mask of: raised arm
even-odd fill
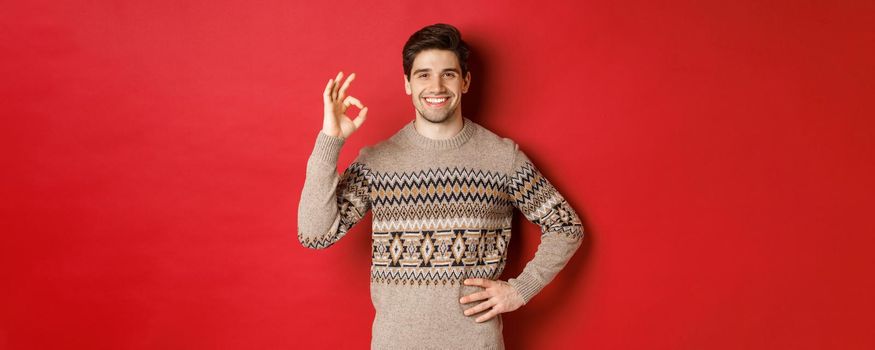
[[[317,135],[315,145],[307,163],[306,176],[298,208],[298,240],[305,247],[315,249],[327,248],[343,237],[356,223],[362,219],[370,208],[369,173],[364,161],[365,149],[361,151],[355,161],[339,176],[337,170],[337,162],[340,151],[346,139],[363,124],[368,110],[354,97],[346,95],[346,91],[354,77],[354,73],[350,75],[341,87],[339,83],[343,76],[341,71],[336,78],[329,81],[323,93],[324,111],[323,129]],[[344,114],[351,104],[361,108],[358,116],[352,120]]]
[[[345,235],[352,226],[362,219],[370,208],[368,173],[367,167],[360,161],[365,153],[361,152],[354,162],[348,166],[340,176],[337,171],[337,158],[344,139],[330,136],[320,131],[316,139],[316,144],[307,164],[306,177],[298,208],[298,239],[305,248],[322,249],[331,246]]]
[[[557,190],[538,170],[525,154],[516,146],[514,164],[508,178],[508,190],[514,204],[524,215],[526,219],[540,226],[541,231],[540,242],[533,259],[529,261],[518,277],[509,279],[508,283],[516,289],[527,303],[549,283],[566,264],[581,244],[583,233],[582,223],[575,211]]]

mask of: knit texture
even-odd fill
[[[328,248],[339,240],[371,210],[372,214],[372,258],[370,272],[370,294],[376,313],[373,325],[371,348],[377,349],[504,349],[501,314],[481,324],[474,321],[486,311],[467,317],[462,312],[483,300],[461,305],[459,298],[484,289],[462,284],[466,278],[498,279],[505,266],[514,208],[541,228],[540,242],[534,257],[515,278],[507,279],[527,303],[546,286],[565,265],[580,245],[583,234],[581,220],[563,197],[512,140],[497,135],[465,117],[462,130],[449,139],[435,140],[418,134],[412,120],[389,138],[375,145],[362,148],[354,161],[339,175],[337,169],[337,159],[345,140],[319,132],[307,164],[306,175],[298,209],[298,239],[303,246],[315,249]]]

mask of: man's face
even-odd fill
[[[405,76],[405,92],[412,97],[413,104],[419,116],[433,123],[440,123],[448,120],[454,115],[461,116],[461,100],[462,94],[466,93],[469,87],[471,77],[469,72],[463,77],[458,59],[453,51],[434,49],[420,51],[415,58],[411,70],[411,77]]]

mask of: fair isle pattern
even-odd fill
[[[511,199],[506,190],[507,175],[500,173],[466,168],[450,167],[438,169],[430,169],[407,173],[372,173],[372,185],[370,198],[373,206],[373,231],[380,232],[422,230],[445,230],[463,228],[488,228],[492,229],[508,227],[510,223],[509,217],[513,209]]]
[[[372,261],[374,266],[399,267],[432,267],[494,265],[503,261],[510,229],[493,230],[456,230],[373,233],[373,250]]]
[[[373,282],[407,285],[458,284],[468,277],[497,278],[503,270],[510,233],[510,222],[513,208],[511,200],[506,190],[507,176],[501,173],[458,167],[448,167],[405,173],[372,173],[370,198],[373,210],[373,241],[371,278]]]
[[[442,284],[459,284],[466,278],[483,278],[496,279],[501,273],[505,265],[506,250],[511,228],[493,230],[454,230],[374,233],[371,278],[372,282],[419,285]]]
[[[340,177],[337,187],[335,196],[337,201],[339,212],[339,220],[333,224],[337,227],[332,227],[331,231],[337,233],[314,237],[305,237],[299,232],[298,237],[304,247],[319,249],[326,248],[337,242],[341,238],[349,231],[351,227],[365,216],[370,207],[369,197],[369,185],[368,181],[369,171],[363,163],[353,162],[343,173]]]
[[[542,235],[560,233],[572,238],[578,239],[582,238],[583,232],[581,221],[576,213],[561,195],[537,169],[529,160],[525,160],[520,168],[515,171],[510,180],[508,187],[510,195],[522,213],[532,222],[542,227]]]
[[[464,280],[468,278],[481,278],[494,280],[498,278],[503,270],[505,263],[503,260],[499,266],[476,266],[463,268],[455,267],[438,267],[424,268],[402,267],[393,267],[371,266],[371,282],[378,283],[400,285],[415,285],[419,286],[440,285],[461,285]]]

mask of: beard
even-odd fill
[[[437,109],[430,108],[424,105],[415,104],[415,107],[420,116],[422,116],[426,120],[430,122],[435,124],[442,123],[447,121],[454,115],[458,105],[450,107]]]
[[[448,110],[443,111],[439,110],[438,111],[432,110],[424,110],[423,108],[417,107],[419,114],[426,120],[432,123],[442,123],[448,121],[455,111],[455,108]]]

